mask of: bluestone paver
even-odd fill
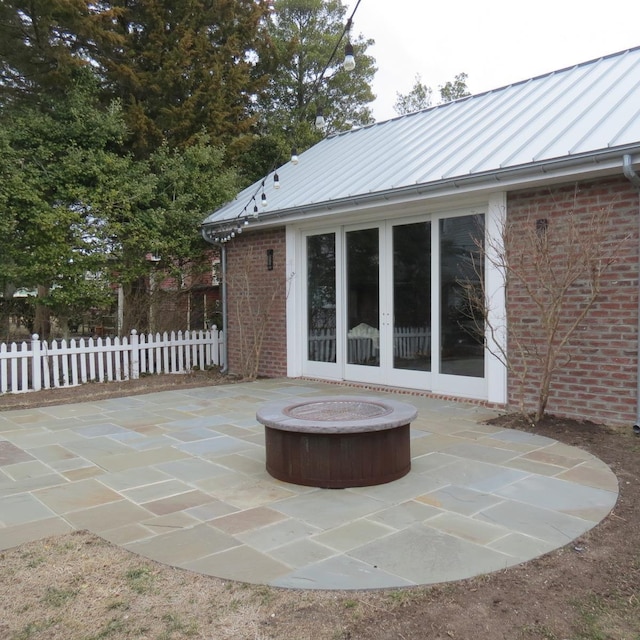
[[[617,500],[617,478],[605,464],[587,452],[541,436],[484,424],[496,412],[476,404],[461,402],[305,380],[277,379],[190,389],[179,389],[140,396],[0,413],[0,550],[43,537],[85,528],[126,549],[164,563],[222,578],[292,588],[329,589],[389,588],[455,580],[515,565],[571,542],[608,515]],[[412,471],[400,480],[378,486],[331,490],[287,484],[271,477],[265,470],[264,429],[254,418],[260,404],[280,398],[344,395],[389,396],[415,405],[419,415],[411,426]]]

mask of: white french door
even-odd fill
[[[306,327],[303,372],[307,375],[429,390],[481,397],[484,392],[484,351],[481,324],[468,303],[464,288],[481,276],[477,238],[482,231],[483,216],[468,215],[443,218],[383,221],[375,224],[342,227],[322,233],[309,233],[304,236],[305,295],[306,305],[304,323]]]

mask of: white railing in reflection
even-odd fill
[[[430,353],[430,327],[396,327],[393,333],[393,350],[394,358],[411,360],[422,357]],[[365,331],[356,332],[352,330],[349,334],[347,340],[347,362],[355,364],[363,364],[370,363],[378,357],[379,345],[379,335],[376,329],[367,336]],[[309,332],[308,341],[308,360],[322,362],[336,362],[336,334],[335,329],[320,329]]]

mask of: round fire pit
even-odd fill
[[[280,480],[295,484],[325,488],[342,488],[382,484],[403,477],[411,468],[409,424],[417,416],[417,410],[412,405],[392,400],[358,396],[329,396],[322,397],[288,399],[268,402],[259,409],[256,415],[257,420],[265,426],[266,446],[266,467],[269,474]]]

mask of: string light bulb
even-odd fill
[[[343,64],[343,68],[348,72],[354,71],[356,65],[353,46],[349,41],[345,47],[345,56]]]
[[[298,152],[297,154],[297,149],[294,147],[291,152],[291,156],[290,160],[293,165],[297,165],[299,161]]]
[[[315,124],[316,129],[321,130],[323,130],[325,126],[326,122],[324,117],[323,110],[321,107],[317,107],[316,113]]]
[[[274,189],[279,189],[280,187],[280,182],[279,178],[278,173],[275,173],[273,179],[274,185]]]
[[[261,196],[261,203],[263,207],[267,207],[268,203],[266,193],[263,192]]]

